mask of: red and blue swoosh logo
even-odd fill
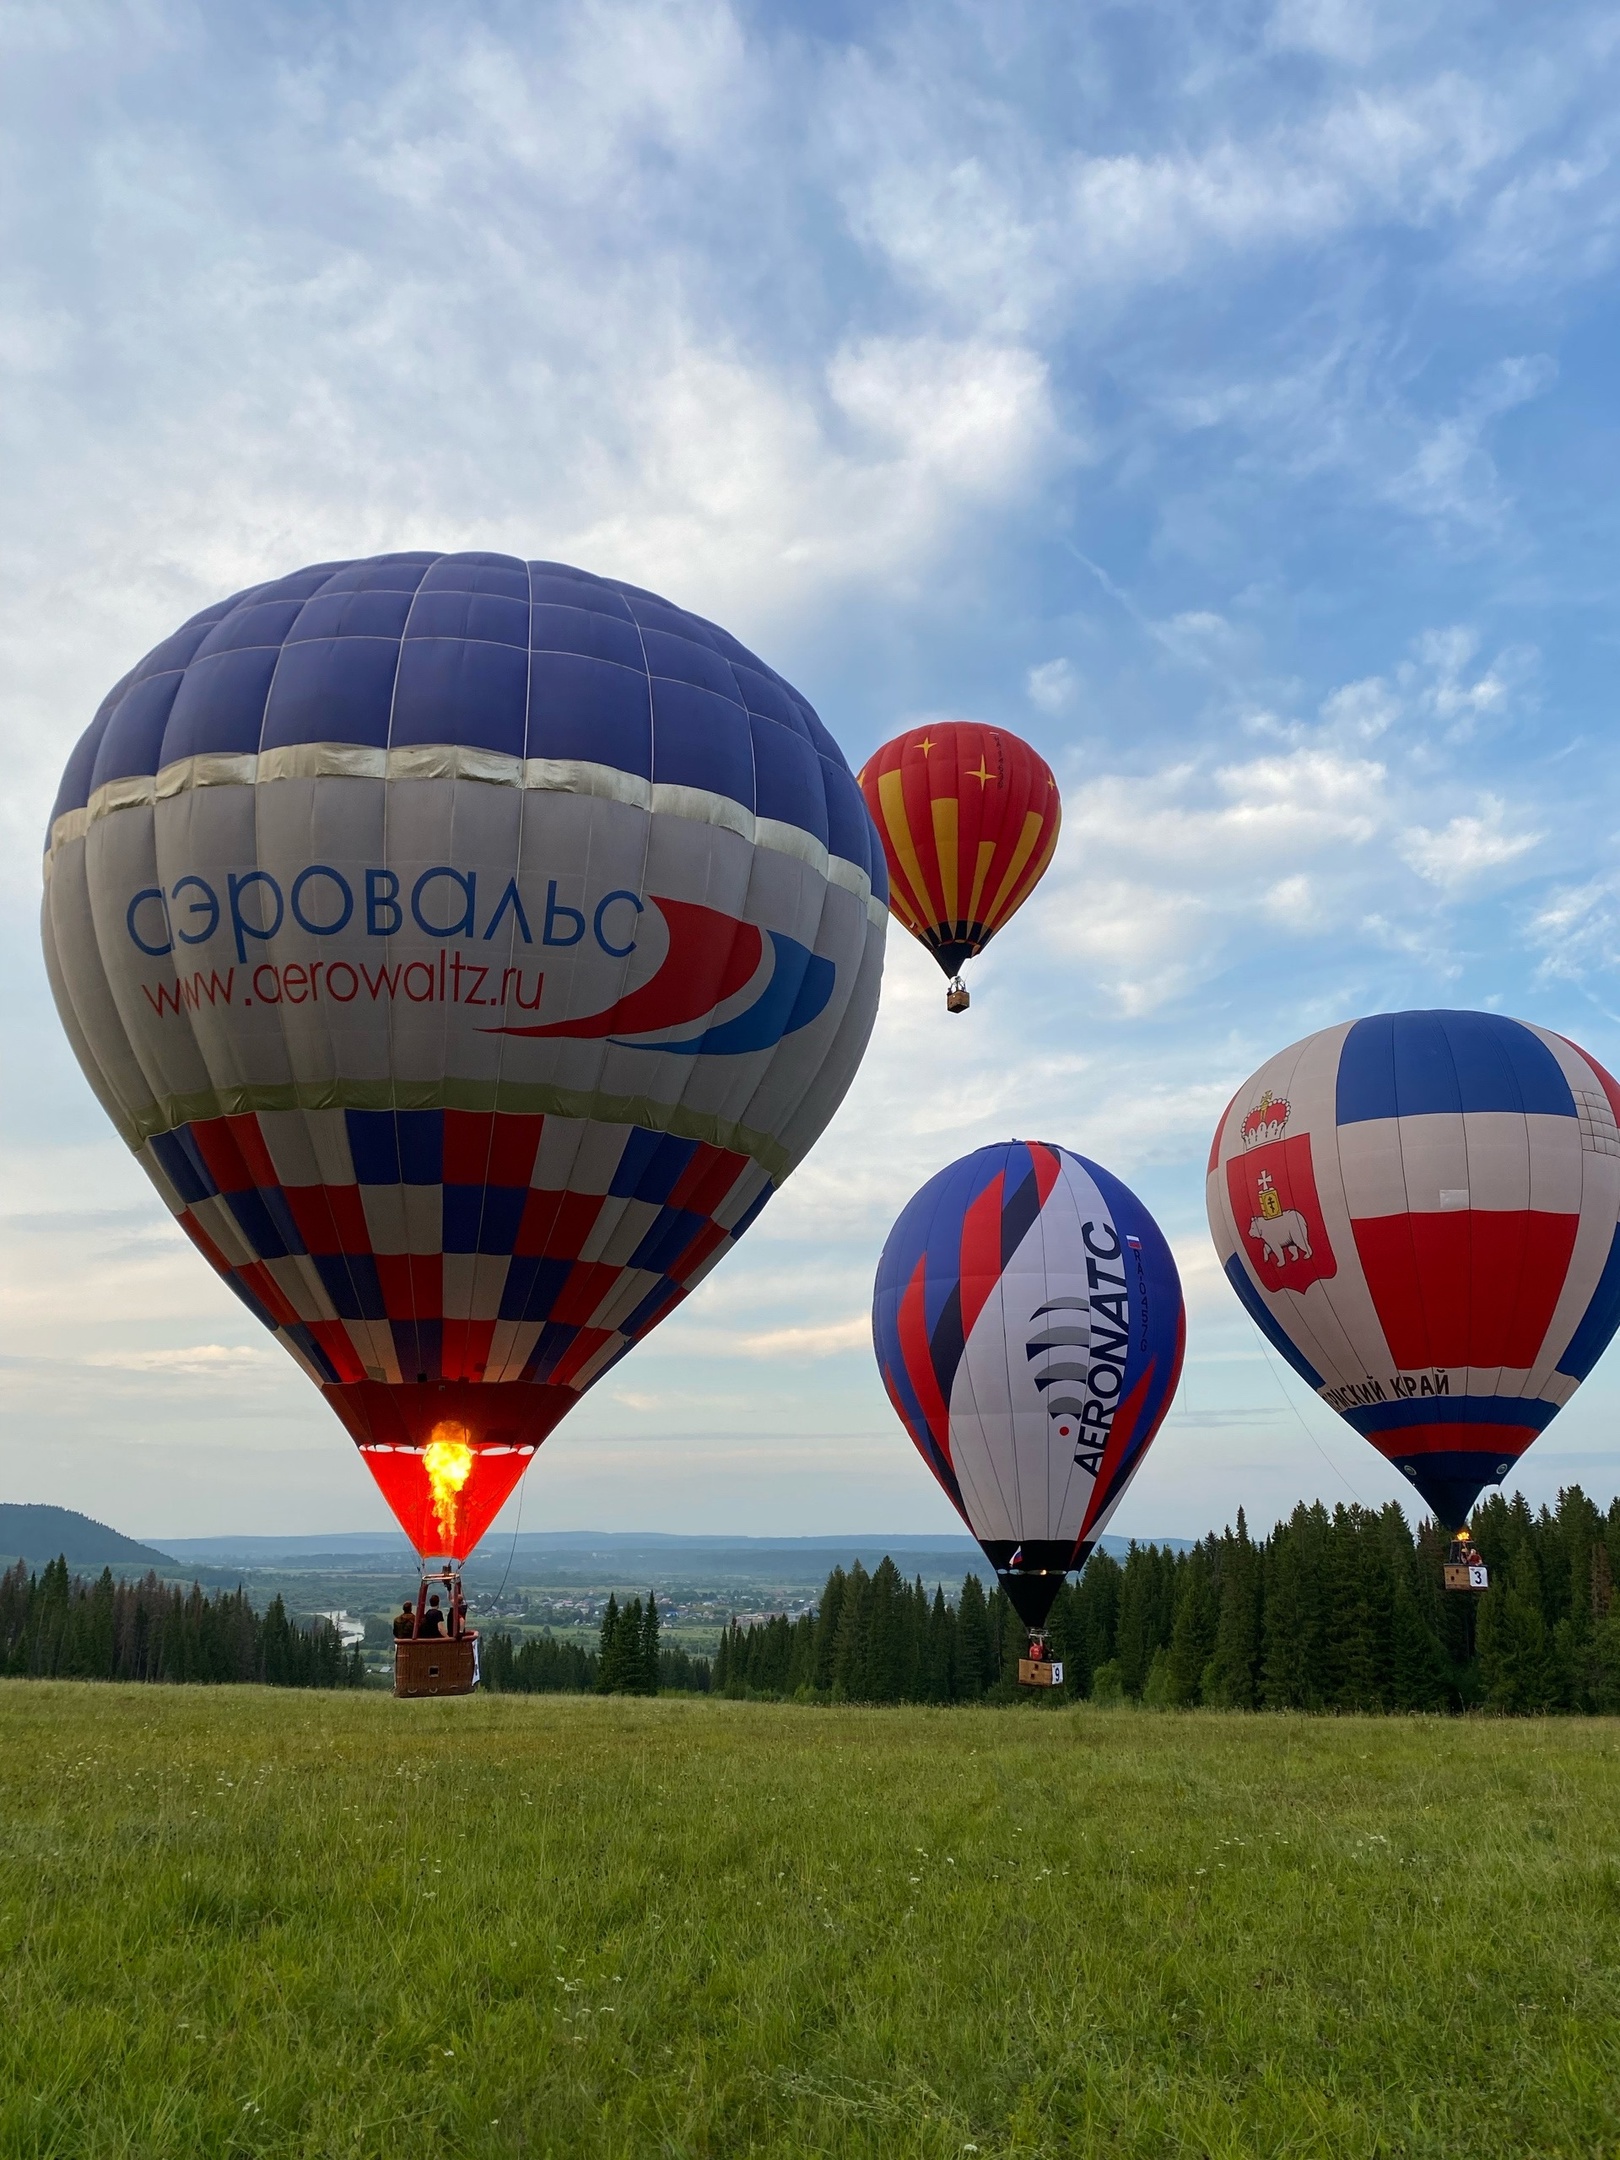
[[[601,1012],[546,1024],[492,1028],[482,1032],[525,1038],[592,1040],[683,1055],[741,1055],[768,1048],[817,1019],[829,1002],[836,977],[835,964],[782,932],[768,931],[696,903],[649,896],[669,929],[668,951],[652,978]],[[715,1017],[747,992],[747,1001],[721,1019]]]

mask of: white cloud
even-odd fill
[[[91,1351],[82,1360],[87,1367],[125,1372],[220,1378],[229,1381],[249,1376],[260,1368],[283,1366],[279,1355],[270,1349],[247,1345],[209,1344],[184,1347]]]
[[[1413,826],[1402,836],[1401,855],[1422,877],[1449,891],[1457,890],[1487,872],[1517,860],[1537,846],[1542,836],[1539,832],[1508,832],[1504,827],[1506,805],[1498,799],[1487,796],[1478,815],[1458,814],[1439,830]]]
[[[1547,354],[1502,359],[1465,393],[1455,410],[1427,431],[1406,468],[1391,475],[1385,486],[1390,500],[1422,516],[1478,522],[1500,516],[1503,505],[1496,467],[1485,447],[1486,428],[1503,414],[1546,393],[1556,379],[1557,367]]]
[[[1272,256],[1289,248],[1315,245],[1368,219],[1420,225],[1459,211],[1518,142],[1525,124],[1510,98],[1456,71],[1350,92],[1334,82],[1323,97],[1291,101],[1288,120],[1238,130],[1219,108],[1193,121],[1188,145],[1158,150],[1083,148],[1036,157],[1014,114],[987,95],[982,75],[938,81],[926,102],[903,97],[896,77],[915,58],[903,42],[883,67],[867,53],[846,55],[828,109],[829,138],[852,228],[898,275],[975,322],[1023,332],[1085,294],[1101,328],[1139,288],[1208,275],[1223,258]]]
[[[1267,43],[1278,50],[1307,52],[1327,60],[1363,67],[1397,42],[1417,36],[1431,11],[1413,4],[1395,5],[1386,0],[1278,0],[1266,28]]]
[[[1339,687],[1321,705],[1321,719],[1328,732],[1337,737],[1363,743],[1374,741],[1385,732],[1400,713],[1401,705],[1384,678],[1375,676]]]
[[[736,1347],[749,1356],[763,1358],[810,1359],[870,1347],[872,1322],[869,1313],[863,1312],[840,1320],[808,1325],[792,1324],[738,1336]]]
[[[1077,674],[1071,662],[1061,657],[1029,668],[1026,677],[1026,691],[1031,703],[1044,713],[1058,715],[1069,709],[1077,698],[1079,686]]]
[[[1598,877],[1577,885],[1556,888],[1531,915],[1527,927],[1529,943],[1541,952],[1540,975],[1543,981],[1584,982],[1590,975],[1600,975],[1620,967],[1620,890],[1612,877]]]

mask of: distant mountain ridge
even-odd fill
[[[899,1564],[909,1555],[960,1556],[965,1566],[983,1558],[975,1541],[965,1534],[864,1534],[770,1537],[709,1533],[545,1531],[519,1533],[515,1540],[496,1529],[480,1548],[479,1561],[501,1563],[508,1553],[603,1558],[661,1552],[674,1559],[683,1553],[765,1558],[844,1553],[875,1559],[888,1552]],[[311,1562],[364,1557],[414,1559],[410,1546],[398,1532],[358,1532],[275,1536],[258,1534],[166,1540],[168,1552],[188,1564],[264,1567],[300,1560]],[[1100,1548],[1121,1559],[1132,1541],[1108,1533],[1098,1541]],[[1176,1550],[1189,1549],[1194,1540],[1163,1538],[1136,1540]]]
[[[40,1504],[0,1503],[0,1557],[40,1567],[63,1555],[71,1569],[211,1567],[316,1569],[346,1562],[415,1566],[415,1554],[400,1533],[371,1531],[293,1535],[248,1534],[167,1539],[162,1549],[133,1539],[76,1510]],[[909,1560],[931,1573],[941,1566],[984,1567],[976,1542],[962,1534],[863,1534],[784,1537],[608,1531],[530,1531],[513,1540],[494,1534],[478,1555],[478,1564],[504,1565],[509,1553],[535,1558],[633,1562],[728,1559],[736,1563],[799,1560],[822,1569],[858,1558],[870,1568],[887,1552],[904,1570]],[[1119,1559],[1124,1556],[1129,1540],[1106,1534],[1099,1546]],[[1191,1541],[1159,1538],[1161,1546],[1183,1550]]]
[[[168,1553],[135,1540],[78,1511],[50,1505],[0,1502],[0,1554],[9,1560],[22,1559],[33,1566],[43,1566],[62,1556],[71,1568],[112,1566],[173,1568],[175,1559]]]

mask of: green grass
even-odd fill
[[[497,1698],[435,1704],[284,1692],[1,1683],[0,1701],[0,2154],[11,2155],[383,2156],[910,2155],[1588,2155],[1620,2148],[1620,1726],[1596,1722],[1324,1721],[1090,1710],[829,1711],[675,1699]]]

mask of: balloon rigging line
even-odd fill
[[[495,1596],[495,1603],[497,1608],[503,1596],[515,1557],[515,1549],[520,1529],[526,1489],[526,1478],[519,1480],[518,1493],[519,1503],[507,1565],[501,1584]]]
[[[1365,1508],[1367,1503],[1329,1455],[1305,1419],[1298,1405],[1289,1394],[1273,1361],[1270,1350],[1262,1337],[1260,1341],[1262,1353],[1275,1383],[1285,1402],[1313,1445],[1359,1506]]]

